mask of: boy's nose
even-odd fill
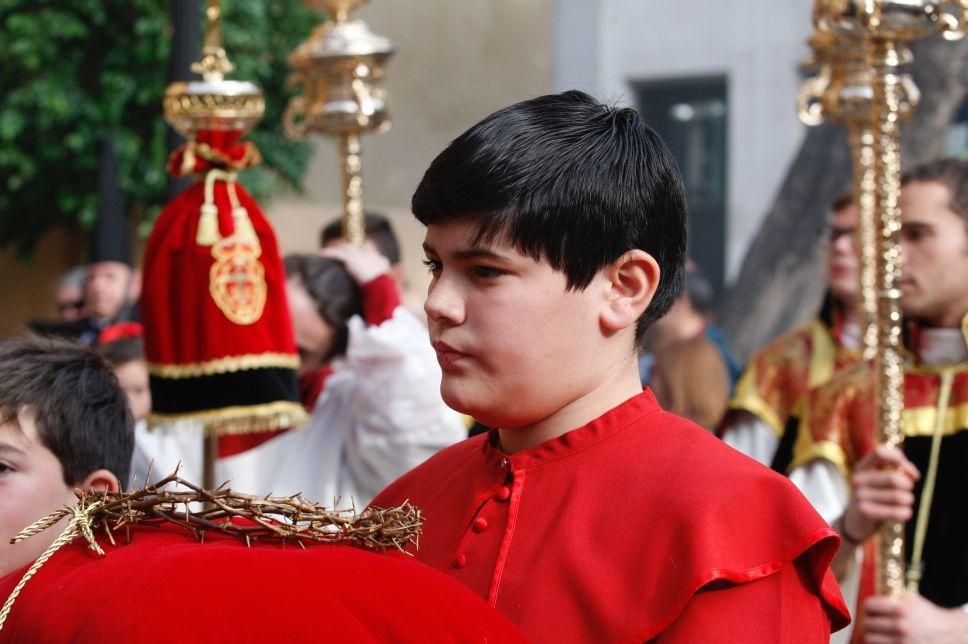
[[[443,279],[439,279],[430,286],[424,305],[424,310],[430,320],[457,325],[461,324],[464,319],[464,306],[458,294]]]
[[[840,234],[833,240],[832,249],[842,254],[853,253],[855,244],[854,237],[852,234]]]

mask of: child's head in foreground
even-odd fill
[[[58,535],[60,529],[54,528],[14,545],[8,540],[23,528],[56,509],[76,503],[75,489],[118,489],[128,475],[133,447],[132,421],[125,395],[108,366],[91,351],[62,340],[34,337],[24,337],[0,343],[0,574],[6,574],[35,560]]]
[[[441,390],[447,404],[494,427],[528,427],[616,382],[637,378],[635,345],[644,330],[667,311],[682,289],[686,238],[686,206],[679,172],[666,146],[633,109],[609,107],[578,91],[523,101],[492,114],[453,141],[431,164],[413,196],[412,210],[427,229],[425,248],[433,279],[425,306],[432,338],[444,373]]]

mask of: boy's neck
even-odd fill
[[[612,374],[593,389],[568,403],[549,416],[531,425],[507,429],[498,429],[502,449],[505,453],[510,454],[529,449],[588,423],[642,392],[642,386],[636,361],[630,361],[620,369]]]

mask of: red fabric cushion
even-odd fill
[[[297,641],[410,642],[423,641],[516,642],[524,640],[505,619],[460,584],[412,559],[386,556],[346,546],[310,545],[304,550],[295,544],[257,543],[250,549],[236,539],[213,533],[201,545],[182,528],[132,527],[130,544],[112,547],[105,537],[98,539],[107,553],[104,558],[88,550],[82,541],[76,541],[54,555],[26,585],[0,634],[2,641],[45,643],[88,642],[218,642]],[[0,596],[7,597],[26,569],[0,579]]]

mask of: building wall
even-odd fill
[[[82,255],[84,241],[62,229],[56,229],[43,237],[29,261],[19,257],[14,248],[7,248],[0,252],[0,331],[0,339],[14,335],[22,331],[24,322],[37,318],[54,318],[57,314],[55,303],[55,287],[59,276],[78,262]]]
[[[554,90],[577,87],[606,100],[629,104],[634,101],[633,82],[724,75],[728,83],[729,116],[726,275],[728,281],[735,277],[750,243],[775,196],[804,133],[795,111],[795,100],[801,80],[797,66],[807,51],[806,40],[812,29],[810,0],[778,2],[774,0],[674,0],[644,2],[637,0],[557,0],[554,21]]]

